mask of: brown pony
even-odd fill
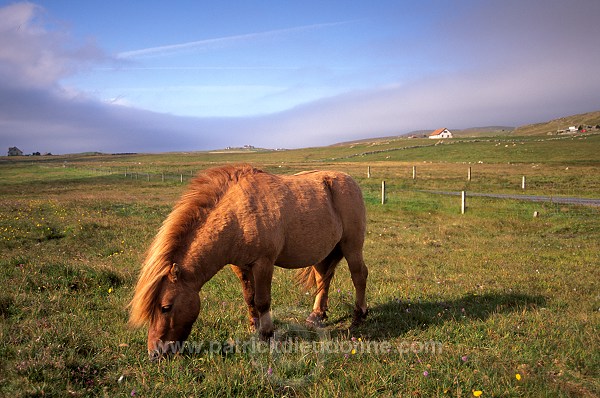
[[[271,286],[274,265],[290,269],[307,268],[298,274],[307,287],[317,286],[313,311],[306,321],[319,326],[326,317],[329,287],[336,266],[342,258],[346,258],[356,292],[354,324],[367,317],[365,293],[368,272],[362,253],[366,224],[365,208],[360,189],[354,180],[345,173],[326,171],[303,172],[293,176],[276,176],[245,165],[209,169],[197,176],[162,225],[147,253],[130,307],[130,324],[137,327],[148,324],[148,348],[151,359],[156,359],[187,338],[200,310],[199,290],[223,267],[229,264],[242,283],[243,295],[248,307],[251,324],[265,340],[273,335],[273,325],[270,314]]]

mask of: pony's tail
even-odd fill
[[[312,266],[301,269],[296,272],[296,283],[302,287],[305,291],[309,291],[313,289],[316,285],[316,272]]]
[[[316,273],[314,266],[311,266],[298,270],[296,274],[296,280],[297,284],[303,287],[306,292],[310,291],[317,286]],[[332,264],[327,270],[322,280],[327,280],[333,277],[335,270],[336,266]],[[313,293],[318,294],[323,287],[322,286]]]

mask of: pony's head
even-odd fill
[[[193,324],[198,316],[200,309],[200,301],[197,291],[185,281],[180,268],[177,264],[173,264],[165,275],[156,282],[153,299],[147,308],[148,338],[147,342],[148,352],[151,360],[155,360],[165,355],[176,353],[190,334]]]
[[[130,325],[135,327],[148,326],[148,348],[151,358],[155,359],[164,354],[175,352],[189,335],[193,324],[199,313],[200,305],[198,294],[201,285],[198,272],[198,263],[194,272],[191,260],[187,266],[179,266],[173,262],[184,260],[197,231],[213,208],[230,185],[237,183],[241,176],[261,172],[247,165],[238,167],[232,166],[207,170],[192,180],[189,188],[163,223],[149,249],[140,273],[134,296],[130,303]]]

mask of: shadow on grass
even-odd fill
[[[422,330],[448,322],[457,322],[479,320],[484,320],[495,314],[527,310],[545,306],[546,300],[543,296],[535,296],[517,293],[487,293],[485,294],[469,294],[455,300],[443,301],[405,301],[397,299],[370,307],[368,319],[356,329],[356,333],[373,340],[399,337],[412,330]],[[347,333],[348,316],[329,321],[332,328],[332,335]]]
[[[370,307],[368,319],[357,328],[350,328],[351,316],[345,316],[335,319],[330,319],[322,329],[307,325],[296,317],[292,320],[275,318],[275,337],[268,342],[262,342],[256,333],[235,339],[186,342],[182,354],[187,357],[195,357],[209,355],[216,355],[228,358],[244,355],[250,357],[274,352],[279,355],[302,352],[301,346],[289,343],[308,342],[348,341],[350,336],[360,336],[365,340],[378,341],[401,337],[411,331],[425,329],[448,322],[467,322],[484,320],[495,314],[521,312],[526,309],[532,310],[544,306],[546,302],[545,297],[513,293],[508,294],[496,293],[488,293],[480,295],[471,294],[455,300],[443,301],[426,301],[410,302],[397,299]],[[307,345],[309,351],[312,346],[319,352],[325,348]]]

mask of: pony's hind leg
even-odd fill
[[[326,312],[328,308],[328,295],[331,281],[333,278],[336,267],[341,260],[343,256],[339,246],[336,246],[335,248],[325,259],[313,266],[313,270],[315,278],[316,288],[316,295],[313,307],[313,310],[306,320],[307,323],[321,328],[327,317]]]
[[[259,314],[256,308],[255,301],[255,295],[254,278],[252,272],[247,268],[231,265],[231,268],[236,275],[240,279],[241,285],[242,283],[243,296],[248,308],[248,314],[250,322],[251,327],[254,331],[258,329],[259,318]]]

